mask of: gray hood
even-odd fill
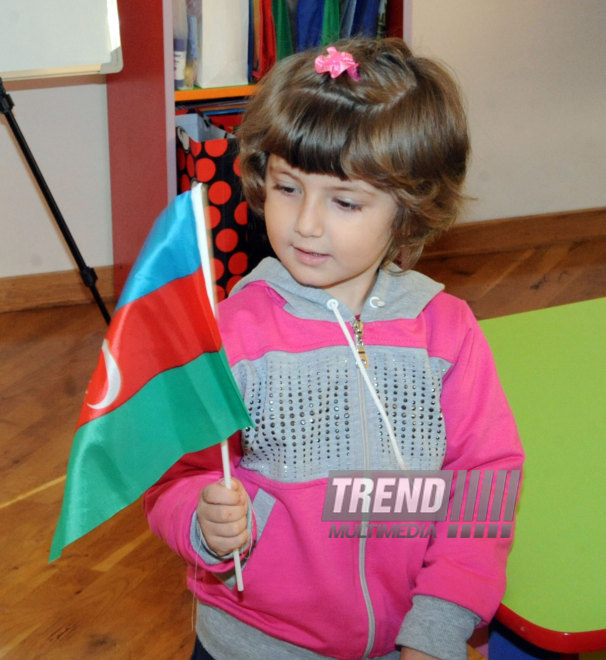
[[[380,269],[373,287],[362,309],[361,317],[365,322],[409,318],[416,318],[431,300],[444,289],[443,285],[416,271],[403,271],[393,265],[385,269]],[[305,286],[298,283],[278,260],[268,256],[255,269],[235,286],[232,294],[251,284],[265,282],[286,301],[285,310],[300,318],[334,321],[334,313],[326,306],[332,296],[320,288]],[[356,317],[343,303],[339,302],[339,310],[345,321],[350,322]]]

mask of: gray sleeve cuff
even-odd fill
[[[481,622],[481,618],[470,610],[451,602],[430,596],[418,595],[413,597],[413,606],[406,616],[396,640],[396,644],[417,650],[443,660],[467,660],[467,641],[472,634],[476,626]]]
[[[216,554],[207,544],[197,518],[197,513],[194,511],[191,522],[190,533],[190,539],[192,546],[203,562],[209,565],[217,565],[227,561],[231,561],[232,557],[231,553],[223,557]],[[249,498],[249,504],[247,512],[247,530],[250,539],[252,532],[252,505]]]

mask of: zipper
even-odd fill
[[[352,323],[354,338],[350,333],[339,311],[339,302],[335,299],[329,299],[326,306],[332,311],[345,337],[357,364],[363,363],[364,369],[356,368],[360,406],[362,432],[361,437],[363,452],[364,470],[370,470],[370,458],[365,395],[364,387],[366,387],[383,419],[389,434],[394,451],[403,469],[406,469],[399,453],[391,425],[385,411],[369,378],[367,369],[369,362],[363,340],[363,322],[359,319],[355,319]],[[366,648],[362,657],[366,658],[372,650],[376,639],[376,622],[366,574],[366,558],[368,521],[362,521],[361,530],[363,535],[359,538],[358,559],[358,575],[368,618],[368,632]]]
[[[358,558],[361,587],[367,612],[369,629],[366,648],[362,657],[367,659],[375,643],[376,631],[375,617],[367,581],[365,568],[366,562],[367,533],[369,525],[369,521],[361,521],[361,538],[359,538],[359,549]]]
[[[328,308],[332,311],[345,337],[357,365],[362,362],[364,369],[356,368],[362,429],[361,438],[363,453],[364,470],[370,470],[370,459],[365,390],[366,387],[384,422],[389,434],[393,450],[402,469],[407,469],[400,454],[390,421],[384,408],[379,399],[375,388],[370,381],[367,368],[369,362],[363,340],[363,322],[359,319],[355,319],[352,323],[354,338],[339,311],[339,302],[335,299],[331,299],[326,302]],[[376,622],[366,574],[366,558],[368,521],[362,521],[358,552],[358,576],[365,605],[368,619],[368,632],[366,648],[362,657],[367,658],[372,650],[376,639]]]
[[[356,348],[362,362],[367,369],[369,364],[369,363],[365,347],[363,341],[363,334],[364,324],[360,318],[356,318],[352,323],[354,333]]]
[[[367,658],[372,650],[376,635],[376,626],[374,612],[366,575],[366,554],[368,521],[361,521],[361,538],[359,538],[358,566],[360,583],[368,619],[368,631],[367,644],[362,657]],[[360,403],[364,467],[365,471],[370,469],[369,441],[367,430],[367,419],[365,399],[365,391],[360,371],[356,368],[358,381],[358,392]],[[363,333],[364,323],[357,317],[352,324],[357,352],[365,368],[368,368],[369,362],[363,340]]]

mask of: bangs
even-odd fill
[[[344,167],[345,155],[349,152],[352,139],[351,125],[355,123],[355,115],[360,113],[355,104],[340,97],[326,98],[326,95],[301,90],[289,95],[277,110],[267,131],[261,140],[260,147],[266,153],[273,153],[287,161],[290,165],[305,172],[332,175],[344,180],[351,177]]]

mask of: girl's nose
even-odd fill
[[[319,203],[306,197],[302,201],[299,207],[294,230],[302,236],[309,237],[318,237],[322,235],[323,231],[323,226],[322,215]]]

